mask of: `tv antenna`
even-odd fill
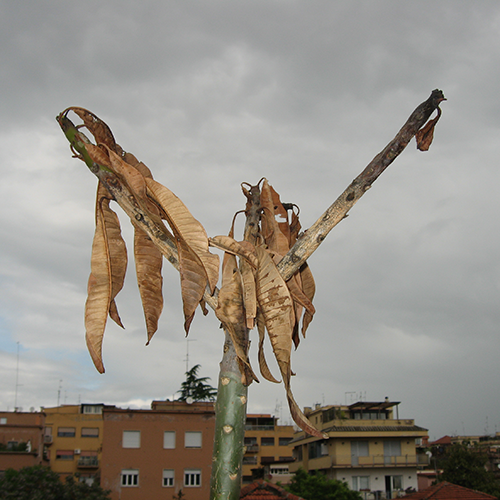
[[[20,354],[19,353],[20,343],[21,342],[17,341],[17,352],[16,373],[15,394],[14,412],[18,410],[17,402],[18,396],[18,389],[21,384],[19,384],[19,358]]]
[[[196,339],[186,339],[186,360],[185,358],[186,364],[186,374],[189,370],[189,342],[198,340]]]

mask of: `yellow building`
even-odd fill
[[[293,437],[295,428],[291,425],[278,425],[278,418],[267,414],[248,414],[246,420],[244,444],[245,444],[245,453],[243,458],[242,473],[242,483],[248,483],[252,482],[252,470],[264,467],[278,462],[282,462],[280,466],[275,469],[284,474],[285,469],[288,470],[288,462],[293,461],[292,450],[289,444]]]
[[[50,468],[63,477],[72,474],[78,474],[81,480],[91,483],[98,476],[101,458],[103,434],[103,419],[102,412],[104,404],[81,404],[79,405],[64,405],[56,407],[41,409],[45,414],[45,443],[49,449]]]
[[[329,478],[346,482],[351,489],[365,492],[365,498],[395,498],[410,489],[417,490],[417,469],[429,464],[427,455],[418,451],[423,439],[428,437],[428,430],[417,426],[412,419],[399,419],[397,412],[399,402],[391,402],[386,399],[384,402],[359,402],[346,406],[317,406],[313,409],[305,408],[305,414],[316,427],[329,437],[325,439],[320,439],[301,432],[296,433],[291,444],[296,461],[289,466],[293,473],[300,467],[310,472],[321,472]]]

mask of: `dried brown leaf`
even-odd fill
[[[219,265],[219,256],[209,252],[208,238],[204,228],[192,215],[180,199],[166,187],[158,183],[152,179],[146,178],[147,187],[153,198],[157,200],[165,212],[170,226],[177,237],[182,239],[189,248],[194,252],[201,262],[205,270],[211,292],[212,294],[218,281]]]
[[[274,383],[281,383],[272,374],[265,359],[264,346],[266,328],[265,327],[265,321],[262,315],[259,310],[256,319],[257,327],[259,335],[258,356],[259,365],[260,371],[263,377],[267,380]]]
[[[312,303],[315,293],[315,282],[310,268],[306,262],[300,269],[300,275],[302,283],[302,289],[304,293],[309,299]],[[307,329],[309,325],[313,318],[313,313],[306,311],[303,318],[302,325],[302,335],[305,337]]]
[[[93,135],[97,144],[102,143],[114,151],[116,151],[117,147],[113,134],[107,124],[91,112],[83,108],[77,107],[71,107],[70,109],[81,118],[85,126]]]
[[[433,140],[433,136],[435,127],[441,115],[441,110],[438,106],[437,111],[437,116],[433,119],[429,120],[416,134],[417,148],[422,151],[428,151]]]
[[[277,268],[268,252],[259,246],[256,250],[259,261],[259,267],[257,271],[257,296],[260,309],[263,315],[273,350],[281,372],[292,417],[297,424],[306,432],[322,438],[323,434],[316,429],[304,415],[294,400],[290,385],[291,371],[291,365],[290,361],[292,342],[292,334],[293,326],[291,320],[293,316],[293,302],[285,282],[278,272]]]
[[[258,382],[258,378],[252,370],[248,356],[248,333],[245,323],[245,315],[241,277],[235,256],[226,252],[223,261],[223,276],[222,285],[218,297],[218,303],[215,313],[230,336],[235,350],[242,375],[242,382],[247,386],[254,380]]]
[[[220,235],[209,238],[209,245],[220,249],[237,256],[241,257],[250,263],[252,267],[257,268],[258,264],[258,260],[254,253],[254,247],[250,243],[251,247],[250,250],[243,242],[239,242],[230,236]]]
[[[107,247],[107,256],[109,263],[111,282],[111,290],[109,312],[110,316],[119,326],[123,327],[114,299],[123,287],[128,262],[126,245],[121,235],[121,230],[118,217],[114,211],[110,209],[109,204],[110,203],[109,194],[103,185],[99,182],[97,193],[98,201],[102,215],[105,234],[105,243]]]
[[[142,302],[146,325],[148,338],[147,343],[148,345],[158,327],[158,321],[163,308],[163,302],[162,287],[163,281],[161,271],[162,269],[163,257],[161,253],[148,236],[142,229],[135,227],[134,242],[134,251],[137,280]]]
[[[104,373],[104,368],[102,360],[102,342],[111,300],[111,272],[104,226],[104,218],[100,207],[100,203],[96,203],[96,226],[92,248],[91,265],[91,272],[88,283],[88,294],[85,309],[86,342],[92,359],[97,369],[100,373]]]
[[[185,320],[184,324],[184,328],[187,335],[197,307],[200,303],[203,297],[207,284],[207,277],[205,269],[197,255],[193,252],[181,237],[176,240],[179,260],[179,267],[181,286],[181,292],[183,304],[183,311]]]
[[[260,201],[262,209],[261,220],[262,231],[261,232],[266,244],[270,250],[278,254],[285,255],[289,249],[289,231],[287,213],[279,201],[279,197],[274,190],[269,184],[266,178],[262,185]]]

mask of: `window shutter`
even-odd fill
[[[123,440],[122,442],[123,448],[140,448],[140,431],[123,431]]]

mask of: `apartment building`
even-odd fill
[[[77,405],[65,405],[49,408],[42,408],[45,415],[45,433],[44,440],[48,450],[48,457],[50,461],[50,468],[63,478],[68,475],[78,473],[81,480],[91,483],[98,478],[102,451],[103,429],[103,410],[106,406],[102,404],[81,404]]]
[[[112,491],[111,498],[115,500],[171,498],[181,490],[189,500],[204,500],[209,498],[215,421],[214,403],[205,402],[153,401],[151,410],[136,410],[105,407],[103,411],[104,435],[102,447],[101,486]]]
[[[291,425],[278,425],[278,418],[267,414],[248,414],[246,420],[244,444],[245,444],[245,453],[243,458],[242,475],[242,481],[245,485],[253,481],[252,470],[269,466],[275,464],[271,474],[275,479],[280,480],[279,476],[288,477],[288,462],[293,461],[292,449],[289,445],[293,438],[294,434],[294,427]]]
[[[365,492],[366,499],[393,498],[410,489],[417,490],[417,470],[428,464],[428,456],[418,452],[422,440],[428,439],[428,430],[416,425],[412,419],[399,419],[398,410],[399,402],[391,402],[387,399],[382,402],[370,402],[362,401],[349,405],[335,405],[325,406],[317,405],[314,409],[306,408],[305,413],[314,425],[329,437],[322,439],[311,436],[302,431],[295,434],[292,444],[296,461],[290,464],[290,470],[295,471],[300,467],[312,473],[324,473],[328,478],[344,481],[354,490]]]
[[[37,412],[0,412],[0,473],[9,468],[19,469],[23,467],[38,465],[48,465],[48,460],[44,450],[44,414]]]

